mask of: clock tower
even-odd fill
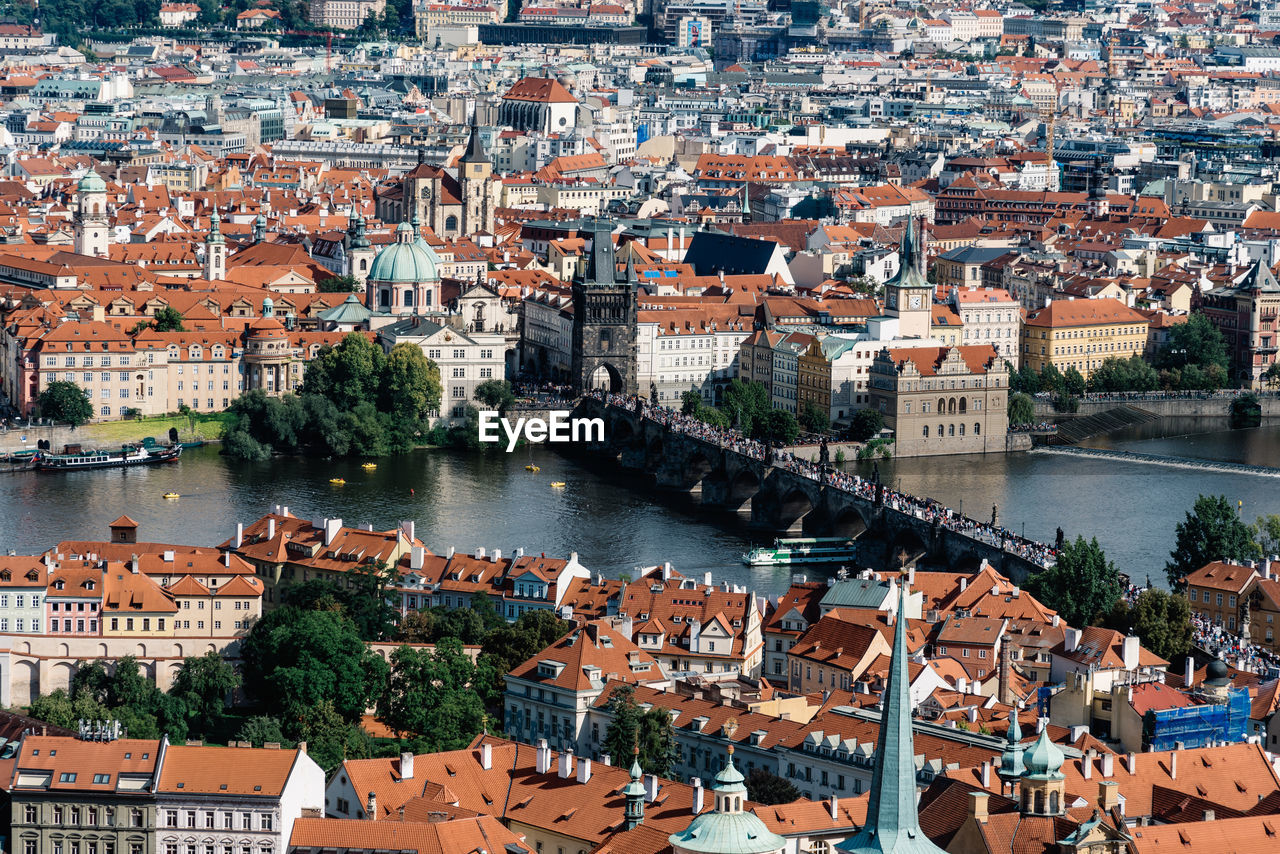
[[[886,315],[899,319],[899,338],[926,338],[930,335],[933,287],[927,280],[924,271],[924,252],[922,242],[917,235],[914,217],[909,216],[900,245],[899,256],[899,268],[895,276],[885,283]]]

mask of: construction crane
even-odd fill
[[[326,40],[326,73],[332,72],[332,40],[334,35],[332,31],[307,31],[287,30],[286,35],[319,36],[323,36]],[[344,38],[345,36],[340,34],[338,38]]]

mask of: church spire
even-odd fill
[[[836,850],[864,854],[942,854],[942,850],[925,837],[919,826],[906,631],[907,583],[900,584],[895,632],[889,673],[882,696],[880,729],[876,752],[877,759],[871,784],[866,822],[859,832],[838,845]]]
[[[629,830],[643,823],[645,790],[642,778],[643,774],[639,761],[638,736],[633,753],[633,761],[630,771],[630,781],[623,789],[623,794],[625,799],[624,828]]]

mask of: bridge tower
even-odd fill
[[[571,373],[575,392],[580,394],[597,388],[620,394],[634,394],[638,392],[637,340],[637,301],[633,267],[629,264],[627,274],[620,277],[615,260],[611,221],[594,219],[585,226],[592,243],[585,274],[573,282],[572,293],[574,311]]]

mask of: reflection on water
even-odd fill
[[[22,552],[38,551],[64,539],[106,538],[108,522],[125,512],[140,523],[140,539],[214,545],[232,536],[237,521],[250,522],[278,502],[303,517],[340,516],[347,523],[389,528],[402,519],[414,519],[418,536],[433,550],[495,548],[561,555],[576,551],[587,568],[613,576],[667,559],[683,573],[700,576],[704,571],[774,596],[785,588],[791,572],[784,568],[746,568],[739,560],[752,541],[748,533],[690,512],[649,491],[628,486],[635,480],[586,469],[547,451],[523,449],[513,454],[424,451],[380,462],[376,470],[364,470],[359,462],[284,458],[261,463],[230,462],[208,447],[187,452],[178,464],[129,470],[0,475],[0,546]],[[1206,472],[1060,456],[1023,454],[880,461],[881,478],[906,492],[933,497],[975,518],[989,520],[994,503],[1002,525],[1050,541],[1059,525],[1069,535],[1095,536],[1123,571],[1161,583],[1175,525],[1199,493],[1221,493],[1243,502],[1246,517],[1280,512],[1280,493],[1274,480],[1233,473]],[[1172,419],[1092,441],[1095,446],[1276,465],[1280,457],[1280,427],[1206,432]],[[175,502],[161,498],[171,489],[183,496]],[[566,481],[565,490],[550,489],[551,481]],[[347,480],[344,487],[329,484],[333,476]],[[531,461],[542,468],[535,474],[524,469]],[[858,471],[869,476],[870,464],[858,464]],[[813,577],[821,574],[812,567],[799,570]]]

